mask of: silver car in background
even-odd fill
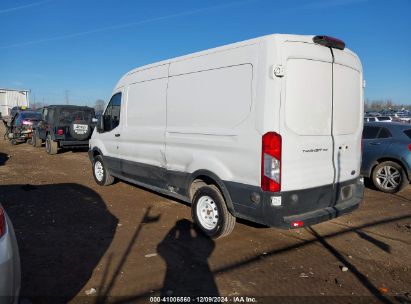
[[[21,277],[19,252],[15,235],[11,222],[0,203],[0,304],[5,304],[18,303],[19,299],[18,298],[20,290]]]

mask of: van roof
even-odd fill
[[[148,69],[168,64],[173,62],[177,62],[186,60],[192,58],[203,56],[209,54],[237,48],[245,46],[259,43],[270,40],[276,40],[280,42],[289,41],[296,41],[309,43],[313,43],[313,37],[316,35],[302,35],[280,34],[271,34],[238,42],[217,47],[172,58],[153,63],[138,67],[126,73],[117,83],[116,88],[121,87],[124,79],[128,76],[137,72]],[[346,48],[343,50],[354,56],[358,60],[357,55],[350,50]]]

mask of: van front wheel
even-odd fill
[[[97,155],[94,159],[93,164],[93,175],[96,182],[98,184],[102,186],[106,186],[110,185],[114,182],[114,178],[109,172],[101,155]]]
[[[206,235],[213,238],[219,238],[230,234],[234,228],[235,224],[235,218],[228,210],[224,199],[221,193],[217,187],[213,185],[209,185],[198,188],[194,195],[192,205],[192,217],[194,221],[203,232]]]

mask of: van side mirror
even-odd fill
[[[96,129],[98,133],[100,133],[104,132],[104,117],[105,116],[101,115],[98,120],[97,122]]]

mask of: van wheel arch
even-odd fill
[[[91,150],[93,151],[92,157],[93,155],[93,160],[96,156],[101,155],[103,158],[104,156],[100,149],[95,147]]]
[[[210,171],[206,170],[199,170],[192,173],[187,187],[188,191],[188,196],[191,203],[193,198],[196,191],[203,186],[208,185],[215,185],[221,193],[226,203],[228,209],[230,213],[234,215],[234,209],[232,201],[227,189],[221,179],[217,175]]]

